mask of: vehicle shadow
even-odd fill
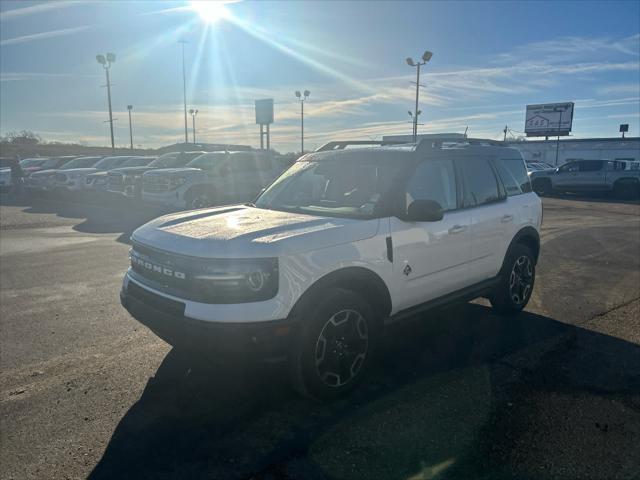
[[[73,226],[74,230],[82,233],[97,234],[122,233],[116,240],[123,243],[129,243],[129,237],[136,228],[166,212],[156,209],[134,205],[124,199],[108,197],[107,195],[98,197],[86,197],[69,199],[46,196],[36,196],[26,201],[24,212],[37,214],[48,213],[62,218],[83,219]]]
[[[186,352],[172,350],[148,382],[140,398],[122,418],[91,478],[230,478],[253,479],[380,478],[535,478],[517,473],[509,462],[509,452],[520,447],[516,438],[525,421],[507,417],[516,384],[541,391],[559,389],[574,394],[587,390],[640,393],[640,346],[528,312],[511,319],[495,316],[490,309],[477,303],[451,307],[412,322],[389,328],[376,365],[365,383],[347,398],[326,405],[299,397],[289,390],[285,367],[242,364],[214,365]],[[580,364],[569,363],[575,376],[546,361],[578,341],[588,346]]]

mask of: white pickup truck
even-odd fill
[[[143,176],[142,198],[144,202],[165,207],[193,209],[233,202],[246,202],[254,199],[260,192],[266,186],[284,170],[285,166],[280,162],[279,157],[268,152],[248,151],[238,151],[236,152],[212,152],[204,154],[194,159],[182,168],[167,168],[148,171]]]
[[[630,170],[630,162],[605,160],[580,160],[566,163],[558,168],[530,172],[530,178],[534,191],[540,194],[549,194],[555,192],[611,192],[620,197],[628,197],[640,195],[640,170]]]

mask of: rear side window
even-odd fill
[[[419,164],[409,182],[407,188],[407,206],[415,200],[433,200],[439,203],[444,211],[453,210],[457,208],[457,200],[455,172],[452,160],[428,160]]]
[[[500,159],[495,162],[498,172],[506,190],[507,196],[512,196],[530,192],[531,190],[531,186],[527,172],[524,163],[521,159]]]
[[[465,188],[464,203],[467,207],[482,205],[500,200],[501,197],[497,179],[489,161],[483,158],[475,158],[473,159],[463,159],[460,164],[463,174]]]
[[[601,171],[603,168],[603,161],[581,161],[579,164],[579,171],[582,172],[590,172]]]

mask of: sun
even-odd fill
[[[195,0],[190,2],[190,8],[197,13],[204,22],[210,24],[222,19],[229,18],[230,14],[225,5],[226,1],[206,0]]]

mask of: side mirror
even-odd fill
[[[417,222],[433,222],[441,220],[443,217],[443,211],[441,205],[437,202],[433,200],[415,200],[408,206],[406,220]]]

